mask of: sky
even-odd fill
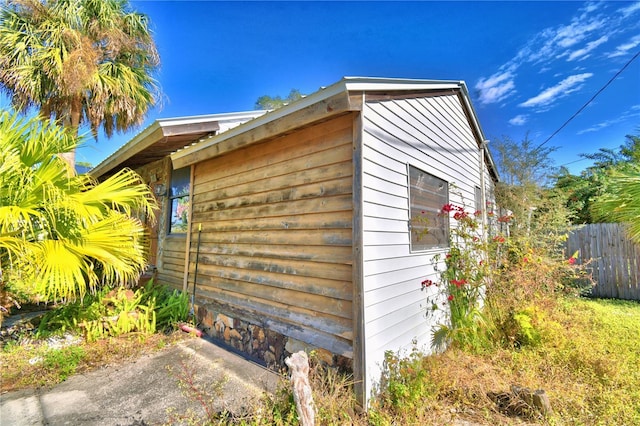
[[[251,110],[260,95],[285,96],[294,88],[308,95],[347,76],[456,80],[465,80],[483,131],[490,141],[507,136],[517,141],[527,136],[535,143],[558,148],[551,156],[556,166],[565,165],[575,174],[591,164],[579,156],[603,148],[616,148],[625,142],[625,134],[640,135],[640,13],[640,2],[479,1],[369,2],[229,2],[207,1],[132,1],[132,8],[149,16],[161,59],[158,79],[164,93],[161,107],[152,109],[143,125],[123,135],[95,140],[89,138],[76,157],[96,165],[156,119]],[[583,106],[584,110],[548,141],[546,140]]]

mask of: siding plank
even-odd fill
[[[198,293],[218,309],[235,317],[266,326],[285,335],[339,354],[353,355],[352,345],[353,287],[352,219],[353,203],[352,176],[352,115],[344,116],[196,164],[193,206],[193,222],[203,224],[197,282]],[[190,272],[195,269],[195,252],[192,246]]]

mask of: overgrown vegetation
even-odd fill
[[[462,420],[483,424],[520,424],[524,422],[559,424],[618,424],[640,424],[640,304],[632,302],[586,300],[579,297],[591,284],[575,261],[580,253],[564,254],[563,245],[569,215],[562,191],[536,184],[549,151],[533,149],[530,143],[507,141],[501,163],[511,175],[497,190],[497,197],[510,213],[492,219],[496,225],[487,241],[481,237],[477,214],[467,211],[464,205],[443,205],[442,214],[453,215],[452,241],[437,283],[424,281],[422,287],[440,286],[449,320],[437,326],[435,345],[444,350],[429,356],[416,347],[406,358],[387,352],[379,394],[373,399],[367,415],[358,409],[352,390],[352,378],[322,364],[312,353],[311,385],[314,392],[318,424],[446,424]],[[0,124],[0,138],[10,133],[26,140],[26,155],[12,155],[22,149],[17,146],[5,151],[0,171],[1,187],[23,189],[18,199],[13,189],[0,192],[0,255],[4,284],[12,290],[12,298],[67,300],[41,320],[35,342],[27,335],[4,344],[0,356],[2,391],[53,384],[100,364],[125,360],[140,354],[140,348],[152,349],[164,346],[174,338],[154,333],[188,317],[188,295],[151,284],[135,290],[119,286],[104,286],[110,281],[118,285],[125,276],[133,277],[144,263],[140,234],[132,239],[134,251],[109,253],[116,223],[107,222],[102,230],[96,229],[105,216],[130,220],[134,230],[141,231],[140,222],[130,216],[136,207],[149,209],[148,190],[139,186],[124,199],[90,195],[95,183],[68,175],[53,154],[61,151],[59,146],[38,157],[43,146],[28,141],[50,140],[66,143],[71,139],[49,124],[29,124],[4,114]],[[288,381],[284,379],[275,395],[267,395],[245,414],[213,410],[225,380],[204,384],[186,364],[177,376],[186,396],[200,405],[206,417],[190,413],[168,413],[171,422],[197,424],[285,425],[297,423],[297,416]],[[536,410],[523,396],[522,389],[544,389],[553,412]],[[77,256],[76,269],[59,263],[62,249]],[[106,195],[118,195],[121,183],[107,180]],[[637,201],[637,178],[625,206]],[[85,252],[89,243],[101,243],[107,246]],[[48,280],[34,278],[36,273],[52,273]],[[115,260],[125,261],[120,272],[113,269]],[[637,166],[629,165],[623,173],[635,172]],[[42,193],[50,197],[42,200],[33,194]]]
[[[45,314],[39,325],[37,337],[46,337],[52,334],[59,334],[68,331],[83,335],[89,342],[108,337],[114,337],[133,332],[149,335],[159,330],[167,330],[178,322],[187,320],[188,312],[188,294],[171,289],[166,286],[155,285],[151,280],[144,287],[134,290],[122,287],[114,289],[104,289],[95,295],[91,295],[81,300],[63,305]]]
[[[22,387],[51,385],[64,380],[78,370],[82,371],[103,363],[134,356],[136,343],[144,348],[161,347],[175,338],[169,337],[178,322],[188,320],[188,297],[186,293],[182,293],[164,286],[156,285],[151,281],[135,291],[121,287],[112,290],[104,289],[93,295],[89,295],[82,300],[62,305],[47,312],[40,320],[35,335],[28,331],[20,332],[3,342],[1,360],[3,366],[1,375],[4,391]]]
[[[640,420],[640,391],[637,386],[640,375],[640,305],[632,302],[592,300],[562,297],[557,303],[539,308],[530,323],[531,329],[537,333],[537,339],[516,347],[502,346],[494,349],[475,353],[453,348],[441,354],[427,357],[416,351],[408,359],[399,359],[389,353],[385,378],[389,385],[375,404],[371,415],[375,424],[445,424],[455,419],[464,419],[482,424],[517,424],[523,420],[555,424],[638,424]],[[494,394],[509,394],[513,385],[545,390],[555,413],[545,420],[537,416],[521,416],[507,410],[501,412],[500,407],[490,396]]]
[[[178,412],[170,407],[168,411],[168,424],[235,425],[251,426],[298,425],[298,418],[290,383],[285,372],[274,394],[265,394],[262,399],[256,401],[243,412],[231,412],[220,408],[219,400],[222,394],[226,378],[198,377],[188,363],[181,362],[172,372],[178,380],[184,396],[196,404],[204,415],[199,415],[192,410]],[[323,364],[313,351],[310,355],[310,367],[309,377],[316,409],[316,425],[327,425],[367,424],[366,416],[358,406],[353,391],[353,382],[350,376]]]

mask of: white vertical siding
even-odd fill
[[[409,164],[448,182],[450,189],[449,200],[459,205],[463,203],[473,210],[475,187],[480,185],[478,144],[457,95],[443,95],[431,97],[366,102],[363,108],[363,218],[364,336],[366,340],[366,352],[367,396],[379,379],[385,351],[410,351],[413,341],[425,351],[429,351],[433,327],[444,318],[426,318],[426,293],[421,290],[421,282],[426,278],[437,279],[432,257],[443,250],[414,253],[410,252],[408,179],[407,168]],[[486,183],[491,182],[487,175]]]

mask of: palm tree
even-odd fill
[[[20,118],[17,113],[2,111],[0,115],[0,284],[6,284],[37,300],[75,299],[103,284],[119,284],[135,280],[146,265],[144,225],[133,214],[150,214],[156,206],[150,190],[132,170],[125,170],[100,183],[93,182],[89,176],[70,174],[64,161],[55,154],[72,150],[80,141],[51,121],[42,122],[37,118]]]
[[[150,32],[148,19],[145,15],[131,11],[126,0],[6,0],[0,7],[0,89],[9,96],[15,109],[25,112],[31,107],[37,108],[43,118],[53,118],[76,134],[80,125],[89,124],[95,138],[101,126],[108,138],[116,131],[123,131],[142,122],[147,111],[156,104],[159,98],[158,85],[152,76],[159,65],[158,54]],[[65,157],[70,165],[75,165],[75,150]]]
[[[598,198],[593,206],[594,213],[598,218],[613,222],[621,222],[626,224],[627,232],[630,238],[635,242],[640,244],[640,165],[632,163],[630,163],[621,170],[615,170],[611,172],[605,184],[605,194]]]

